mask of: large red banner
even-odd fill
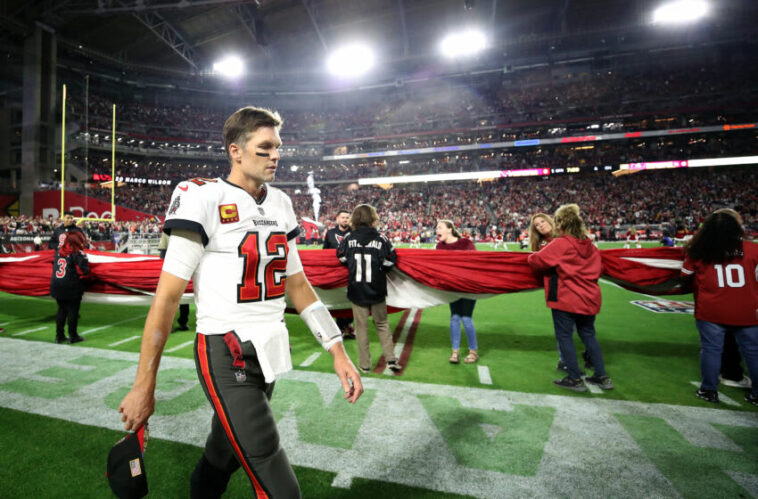
[[[64,210],[71,211],[75,217],[92,218],[103,218],[107,219],[112,217],[111,204],[93,198],[65,190]],[[54,191],[39,191],[34,193],[34,216],[41,216],[47,219],[51,214],[54,220],[60,219],[61,195],[60,190]],[[141,221],[153,219],[162,219],[151,214],[118,206],[117,211],[117,220],[124,221]]]

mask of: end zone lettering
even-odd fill
[[[694,303],[692,302],[668,300],[669,299],[659,299],[657,300],[637,300],[631,301],[631,303],[650,311],[657,313],[667,313],[690,314],[694,314]]]

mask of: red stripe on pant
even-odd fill
[[[198,334],[198,358],[200,363],[201,371],[211,399],[214,408],[224,429],[228,439],[242,466],[246,472],[254,488],[256,494],[256,498],[268,499],[268,496],[254,474],[254,472],[245,458],[238,443],[235,438],[226,414],[214,386],[210,373],[208,362],[208,354],[206,346],[206,337],[202,334]]]

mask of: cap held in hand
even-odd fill
[[[148,492],[148,487],[143,457],[148,439],[148,432],[147,423],[135,432],[128,434],[114,445],[109,452],[107,463],[107,477],[111,488],[119,499],[137,499],[146,496]]]

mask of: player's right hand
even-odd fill
[[[155,407],[155,399],[153,390],[144,390],[133,388],[124,398],[119,406],[118,410],[122,415],[122,422],[125,422],[125,431],[135,431],[145,424],[154,411]]]
[[[364,391],[360,374],[344,351],[341,341],[331,348],[337,350],[333,352],[334,358],[334,368],[336,373],[340,379],[345,394],[344,398],[351,403],[355,403]]]

